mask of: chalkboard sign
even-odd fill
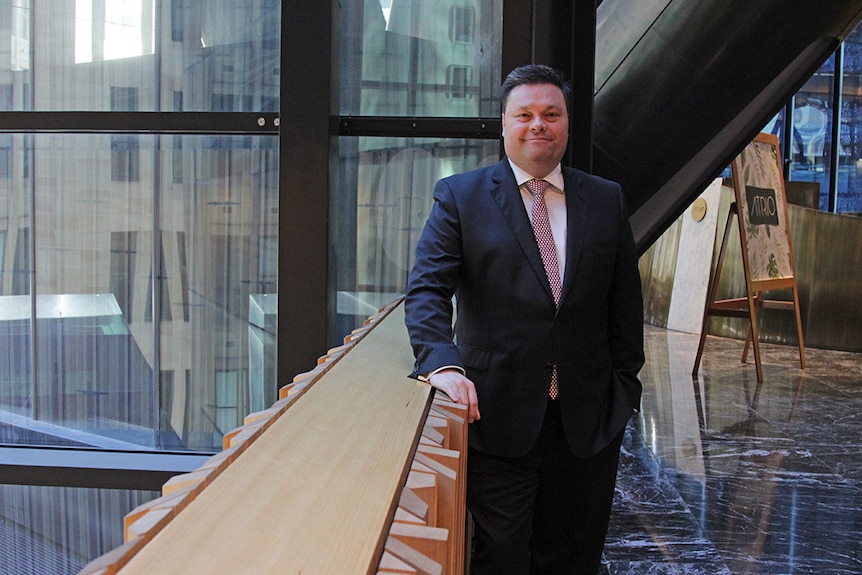
[[[775,190],[751,186],[746,186],[746,198],[749,211],[749,220],[752,226],[756,225],[773,226],[779,226],[780,222],[778,214],[778,207]]]

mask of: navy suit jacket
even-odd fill
[[[574,454],[585,457],[598,453],[620,432],[640,404],[641,386],[637,375],[643,364],[643,308],[636,250],[620,185],[564,166],[567,221],[566,263],[559,309],[555,305],[529,218],[508,159],[496,164],[440,180],[434,188],[434,204],[418,243],[405,299],[406,323],[416,360],[413,377],[450,365],[462,367],[476,386],[481,419],[469,426],[470,446],[489,455],[516,457],[526,454],[538,438],[547,405],[552,366],[557,365],[560,407],[567,439]]]

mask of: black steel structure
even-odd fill
[[[619,0],[604,0],[599,13],[599,46],[618,41],[626,50],[606,59],[598,66],[594,113],[594,172],[622,182],[628,198],[636,240],[641,251],[651,245],[705,187],[830,56],[862,18],[862,0],[728,2],[721,0],[693,2],[670,0],[647,6]]]
[[[199,453],[156,451],[149,452],[47,447],[17,446],[0,447],[0,483],[9,484],[160,491],[163,484],[173,476],[195,470],[203,464],[211,454]]]

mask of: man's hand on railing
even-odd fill
[[[474,383],[457,369],[446,369],[437,372],[431,375],[428,380],[431,386],[447,395],[455,402],[467,406],[467,420],[469,424],[481,418],[478,407],[478,402]]]

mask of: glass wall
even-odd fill
[[[820,183],[820,209],[828,211],[830,182],[832,175],[830,158],[833,150],[832,141],[832,129],[834,102],[835,54],[806,82],[793,99],[792,114],[792,131],[788,132],[792,139],[791,147],[792,155],[788,179],[796,181],[815,182]]]
[[[245,413],[271,406],[277,392],[275,375],[279,151],[277,130],[248,133],[246,112],[273,113],[279,110],[281,0],[0,0],[0,110],[5,116],[0,139],[0,444],[119,450],[219,451],[223,434],[241,425]],[[0,484],[0,573],[76,573],[89,561],[122,543],[122,516],[159,493],[151,492]],[[82,131],[48,127],[38,119],[47,111],[59,124],[89,112],[94,120]],[[176,130],[191,112],[209,112],[218,128],[198,122],[192,134]]]
[[[792,139],[790,145],[791,155],[785,175],[787,179],[804,182],[817,182],[820,186],[819,209],[839,213],[862,214],[862,80],[862,26],[858,26],[848,37],[839,52],[829,58],[796,94],[792,100],[791,113],[792,130],[785,130],[787,111],[782,111],[767,124],[763,131],[777,134],[782,141],[789,135]]]
[[[279,0],[257,0],[251,3],[228,0],[3,0],[0,4],[0,37],[6,47],[0,60],[0,110],[79,111],[278,111]]]
[[[159,492],[14,485],[0,485],[0,560],[0,571],[5,575],[75,575],[92,559],[123,544],[123,517],[136,507],[159,496]]]
[[[275,358],[278,219],[278,149],[276,136],[187,136],[162,136],[162,163],[172,167],[161,174],[159,205],[158,275],[161,279],[157,310],[159,314],[159,428],[167,448],[169,440],[189,449],[221,450],[222,436],[242,423],[245,414],[269,407],[276,399]],[[168,162],[168,156],[180,153],[181,159]]]
[[[275,333],[278,226],[278,135],[244,134],[242,116],[230,127],[232,113],[278,110],[280,47],[280,1],[178,0],[0,0],[0,88],[0,111],[11,113],[21,132],[0,134],[0,443],[51,445],[121,449],[220,450],[222,435],[238,426],[246,413],[267,407],[275,400]],[[39,112],[107,112],[85,133],[27,132],[28,121]],[[177,133],[171,115],[192,111],[221,113],[222,132],[201,127],[193,134]],[[146,117],[138,112],[171,112]]]
[[[502,0],[445,0],[434,2],[419,0],[363,0],[344,7],[340,31],[341,67],[339,71],[341,116],[475,117],[500,115],[496,97],[500,79],[502,24]]]
[[[498,161],[500,152],[499,139],[445,138],[386,137],[386,118],[499,117],[498,91],[501,74],[502,0],[451,0],[427,3],[420,0],[367,0],[345,10],[341,27],[341,113],[345,116],[370,116],[378,118],[381,136],[339,138],[337,176],[330,203],[335,213],[330,234],[332,259],[329,270],[337,290],[338,332],[345,335],[381,306],[402,294],[412,262],[413,250],[431,206],[433,185],[442,177]]]
[[[342,138],[340,144],[338,198],[335,202],[338,215],[331,231],[332,250],[338,255],[331,271],[337,275],[339,330],[346,334],[383,305],[392,301],[403,292],[413,261],[415,246],[432,204],[432,192],[435,182],[442,177],[499,161],[499,143],[490,140],[369,138]],[[346,153],[351,147],[355,151],[351,156]]]

